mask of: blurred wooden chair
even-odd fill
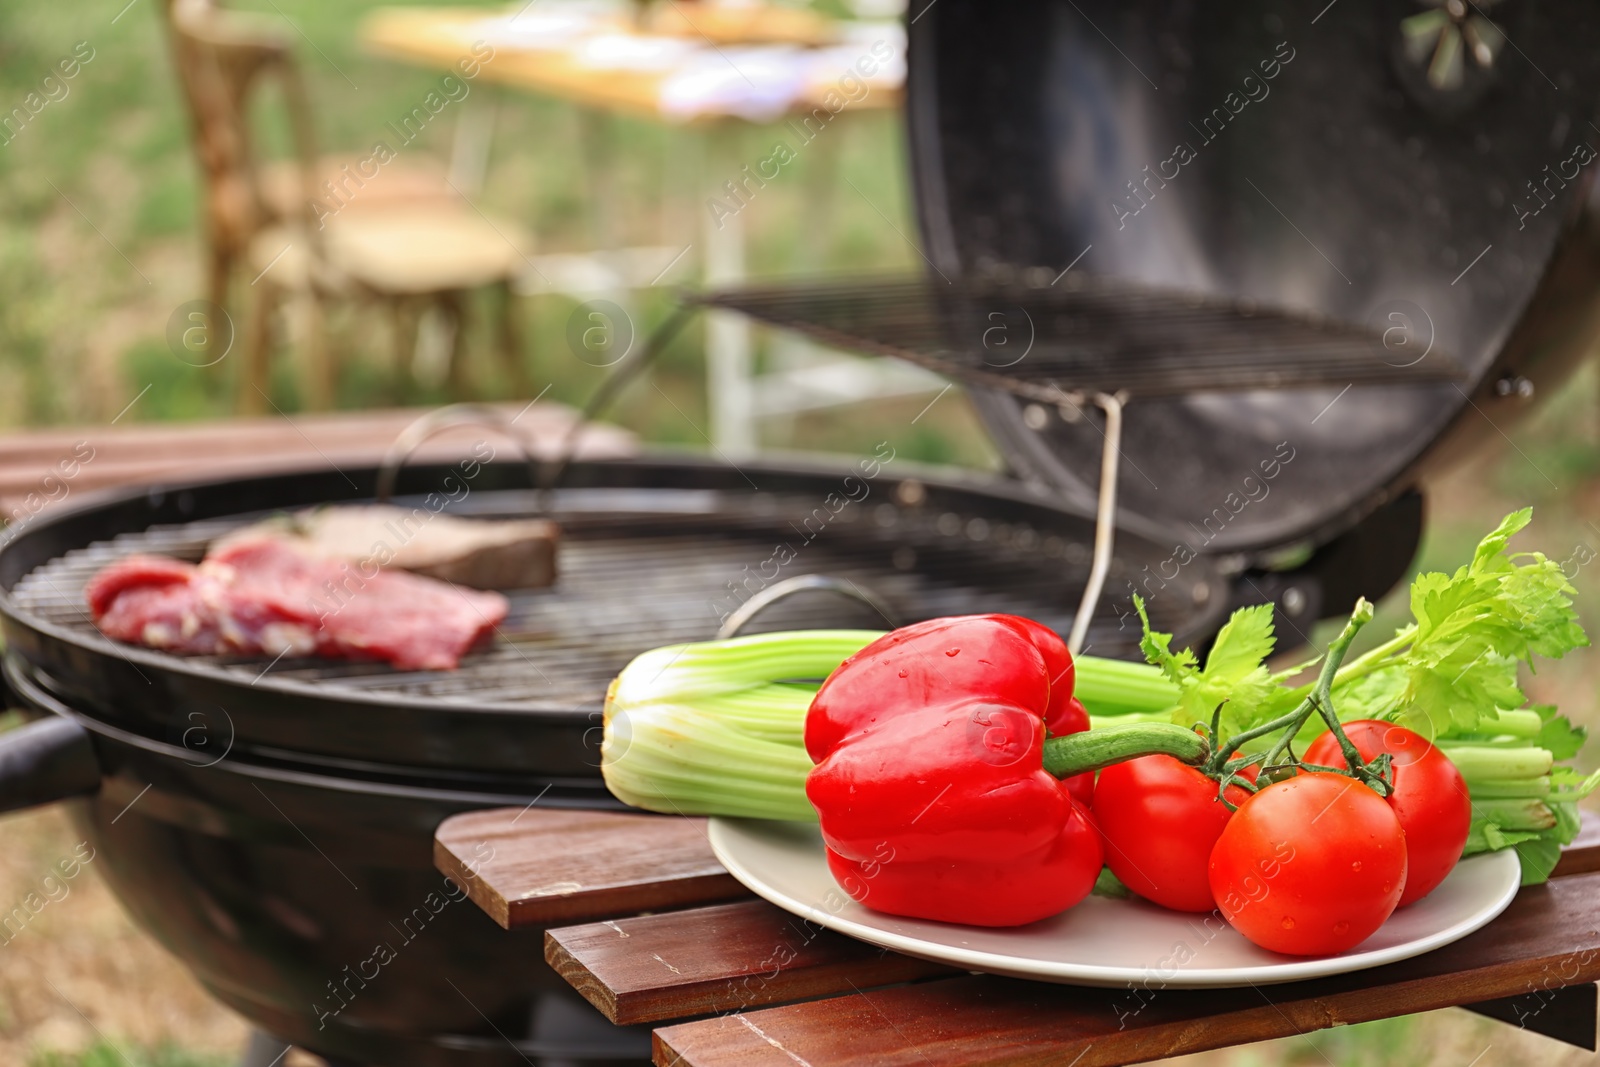
[[[205,188],[209,300],[226,312],[234,275],[242,268],[256,293],[240,341],[237,406],[244,413],[266,408],[273,311],[292,296],[306,312],[304,395],[309,408],[330,407],[338,368],[324,336],[324,303],[335,299],[374,302],[387,306],[393,320],[398,365],[410,368],[422,312],[434,308],[451,332],[448,377],[452,392],[465,393],[464,333],[470,292],[492,286],[498,297],[497,347],[508,379],[519,396],[531,392],[522,356],[512,284],[525,265],[530,240],[518,224],[485,216],[455,194],[439,169],[395,158],[382,164],[381,173],[332,208],[321,183],[358,157],[317,155],[309,104],[288,37],[261,17],[217,8],[211,0],[170,0],[168,8],[173,54],[192,119]],[[257,91],[269,78],[279,85],[288,116],[294,158],[280,164],[257,159],[249,114]]]

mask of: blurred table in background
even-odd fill
[[[767,5],[722,7],[698,3],[663,3],[651,15],[660,32],[642,32],[636,22],[592,5],[541,1],[514,9],[396,7],[374,9],[361,24],[360,43],[378,55],[447,70],[465,57],[479,60],[479,75],[488,81],[558,97],[580,105],[678,124],[715,123],[731,119],[768,122],[826,107],[834,115],[848,109],[898,108],[904,79],[904,32],[897,22],[836,22],[807,11]],[[839,82],[848,73],[865,88],[860,94]],[[472,52],[475,44],[494,49],[490,60]]]
[[[0,435],[0,517],[9,522],[24,521],[82,493],[159,482],[169,483],[323,465],[354,468],[376,466],[396,436],[427,409],[384,410],[208,422],[40,429]],[[577,415],[570,407],[549,403],[492,405],[514,421],[539,458],[552,457]],[[577,440],[575,454],[581,458],[613,458],[637,453],[635,436],[615,426],[596,424],[584,428]],[[418,447],[415,459],[454,462],[465,450],[460,433],[442,434]],[[482,436],[482,427],[465,427],[460,431]]]
[[[707,196],[698,242],[703,284],[713,287],[737,285],[747,274],[742,209],[760,188],[780,175],[783,162],[739,158],[739,133],[746,124],[785,121],[790,152],[832,153],[835,137],[819,137],[840,114],[899,108],[904,80],[904,28],[897,22],[843,22],[806,10],[764,4],[656,3],[636,19],[631,8],[542,0],[505,9],[377,8],[363,21],[359,39],[369,53],[456,73],[472,68],[486,82],[556,98],[577,105],[591,127],[612,115],[627,115],[679,126],[704,140],[702,186]],[[754,376],[750,323],[739,315],[709,311],[706,351],[712,444],[730,455],[746,454],[756,449],[755,419],[878,396],[937,390],[944,383],[930,375],[883,361],[842,360],[794,350],[783,372],[765,383]],[[616,292],[659,284],[693,248],[617,248],[606,219],[611,169],[602,153],[587,159],[597,252],[588,256],[543,256],[527,291]],[[458,122],[453,166],[458,184],[475,188],[486,169],[493,119],[492,109],[465,110]],[[814,169],[835,182],[831,158]],[[812,199],[829,191],[814,184],[806,190]],[[603,133],[585,139],[603,145]]]

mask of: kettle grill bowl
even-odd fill
[[[405,1064],[409,1067],[524,1067],[542,1048],[560,1060],[599,1064],[648,1062],[648,1034],[611,1026],[543,963],[542,928],[501,929],[432,865],[432,835],[439,822],[459,812],[495,806],[617,807],[597,790],[581,802],[569,796],[471,793],[371,782],[248,763],[233,756],[212,762],[189,750],[121,731],[63,705],[50,695],[50,680],[8,655],[6,679],[28,708],[69,718],[87,729],[103,775],[97,794],[67,802],[70,817],[94,850],[92,864],[136,923],[181,961],[211,994],[265,1032],[313,1051],[357,1063]],[[582,1023],[579,1035],[540,1033],[539,1020],[556,1004]],[[492,865],[492,847],[480,858]]]
[[[733,467],[676,457],[577,463],[551,501],[563,531],[560,579],[552,589],[510,591],[511,614],[490,643],[471,652],[454,672],[403,672],[375,663],[186,657],[115,643],[97,632],[82,605],[82,585],[101,565],[138,550],[200,557],[208,539],[271,511],[367,497],[376,471],[330,472],[310,472],[156,489],[37,519],[0,551],[0,617],[12,652],[48,675],[65,703],[136,733],[182,745],[189,736],[252,758],[346,774],[476,788],[542,785],[579,790],[597,780],[600,706],[608,680],[636,654],[661,644],[710,638],[724,614],[777,578],[816,572],[842,576],[878,594],[901,621],[990,610],[1026,614],[1064,632],[1087,574],[1092,519],[1051,506],[996,479],[937,475],[894,460],[871,479],[854,467],[772,462]],[[1203,642],[1229,607],[1229,590],[1210,559],[1174,565],[1169,551],[1124,531],[1112,576],[1136,581],[1164,567],[1168,578],[1145,578],[1153,622],[1185,642]],[[541,502],[516,464],[486,464],[452,513],[526,516]],[[756,629],[837,626],[889,629],[890,623],[830,596],[789,601],[760,616]],[[1108,601],[1089,636],[1097,654],[1137,656],[1138,619]],[[417,503],[461,472],[453,468],[420,466],[403,471],[400,503]]]

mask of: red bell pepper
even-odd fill
[[[990,926],[1020,925],[1060,912],[1088,894],[1102,866],[1101,843],[1086,810],[1042,764],[1047,723],[1073,732],[1089,725],[1080,705],[1072,697],[1072,658],[1056,634],[1030,620],[998,614],[932,620],[891,632],[846,661],[821,687],[808,713],[804,741],[816,766],[807,779],[807,795],[819,813],[831,871],[848,893],[865,906],[893,914]]]
[[[815,766],[807,778],[806,794],[818,813],[831,873],[848,894],[863,906],[897,915],[985,926],[1023,925],[1061,912],[1088,895],[1103,865],[1100,838],[1086,807],[1073,798],[1068,778],[1091,785],[1095,769],[1157,751],[1196,763],[1210,754],[1204,737],[1173,724],[1132,724],[1087,731],[1088,717],[1072,695],[1073,660],[1057,635],[1033,621],[1004,614],[934,619],[891,632],[845,661],[822,685],[808,711],[804,741]]]

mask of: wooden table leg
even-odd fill
[[[447,181],[461,196],[475,196],[482,191],[493,147],[495,128],[500,102],[500,89],[488,83],[475,88],[481,99],[475,104],[469,105],[462,101],[454,126]]]
[[[448,348],[446,372],[447,389],[451,398],[458,401],[469,400],[472,394],[471,376],[467,364],[468,352],[466,342],[467,312],[467,294],[457,291],[441,294],[437,304],[450,332]]]
[[[420,313],[416,298],[401,295],[391,297],[386,301],[389,307],[393,334],[396,377],[405,395],[414,395],[418,390],[418,380],[416,372],[416,358]]]
[[[236,410],[239,414],[250,415],[265,413],[269,403],[269,389],[268,368],[270,361],[271,337],[271,320],[277,297],[275,287],[262,278],[256,292],[252,294],[244,340],[236,373]]]
[[[301,308],[304,333],[303,353],[305,386],[301,400],[309,411],[330,411],[334,406],[337,381],[337,365],[334,348],[328,344],[325,308],[319,295],[314,290],[304,293]]]
[[[711,443],[727,456],[736,458],[754,453],[756,447],[750,319],[731,312],[710,310],[706,312],[706,353]],[[734,200],[736,210],[712,212],[705,203],[701,207],[705,283],[711,288],[737,285],[745,276],[744,206]],[[706,157],[708,173],[702,182],[708,198],[729,202],[724,182],[743,180],[742,163],[737,158],[739,139],[736,129],[720,123],[707,134],[710,144]]]
[[[523,334],[518,316],[521,310],[513,285],[508,281],[496,286],[497,312],[497,347],[507,379],[507,386],[515,397],[530,397],[534,394],[527,364],[528,353],[523,351]]]

